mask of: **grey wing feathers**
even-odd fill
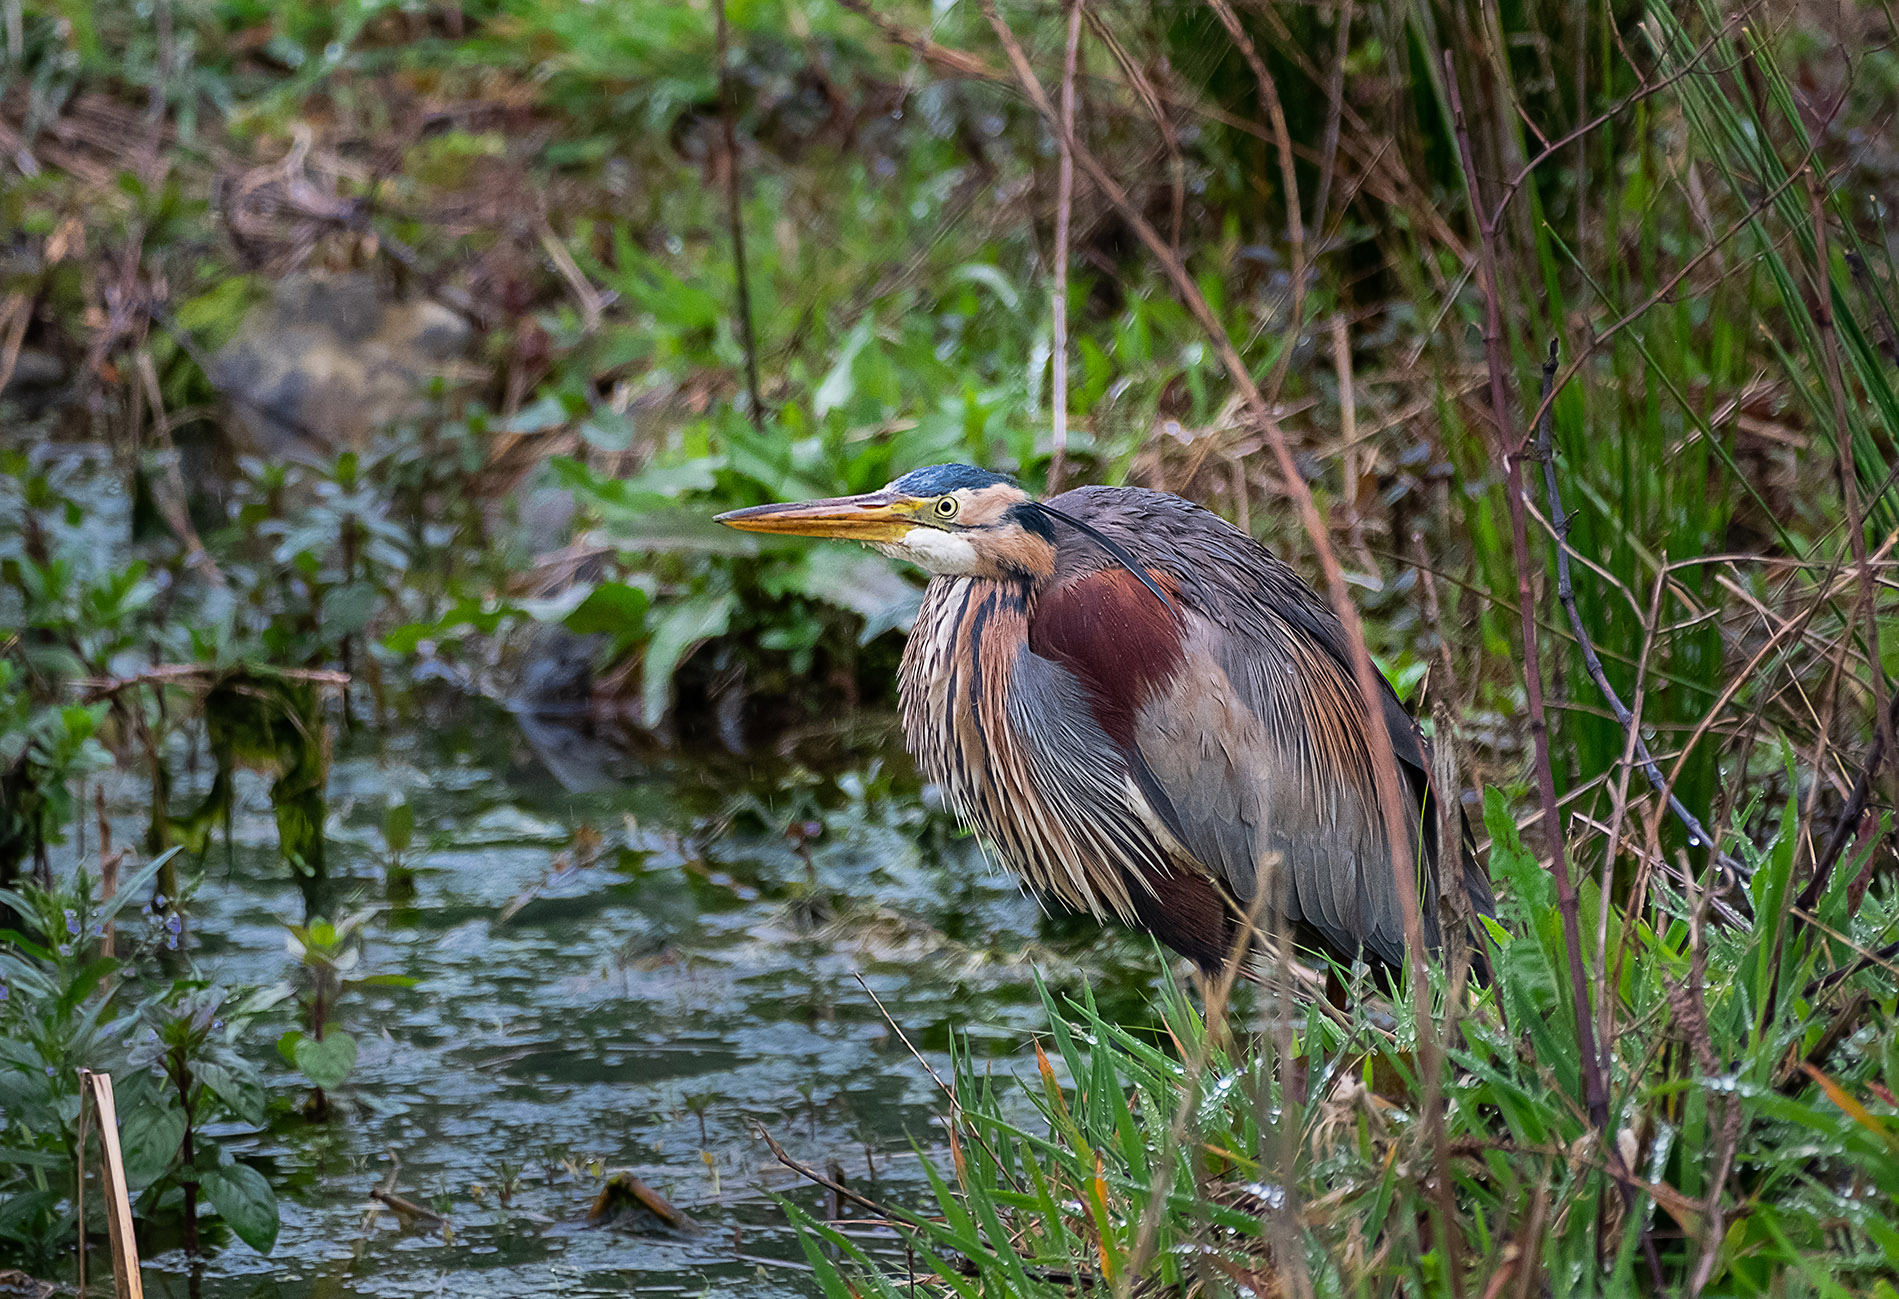
[[[1141,712],[1130,762],[1138,784],[1181,845],[1244,902],[1250,901],[1264,871],[1276,868],[1289,921],[1308,926],[1338,953],[1366,952],[1392,966],[1403,960],[1403,924],[1389,848],[1372,778],[1363,711],[1340,626],[1329,607],[1287,567],[1219,517],[1170,495],[1136,490],[1080,489],[1055,501],[1124,544],[1138,559],[1178,579],[1186,658],[1171,687]],[[1436,944],[1435,834],[1420,834],[1429,760],[1414,723],[1387,689],[1384,715],[1407,785],[1407,831],[1418,872],[1420,910],[1427,943]],[[1078,550],[1070,561],[1082,566],[1096,561]]]

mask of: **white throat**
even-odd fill
[[[916,564],[933,575],[958,576],[973,574],[977,567],[977,551],[965,537],[956,533],[928,527],[911,528],[900,540],[889,543],[878,543],[875,548],[889,556]]]

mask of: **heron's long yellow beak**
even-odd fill
[[[770,504],[719,514],[716,521],[737,529],[755,532],[853,540],[868,543],[898,541],[915,526],[914,517],[918,502],[911,498],[885,490],[857,496],[823,499],[797,503]]]

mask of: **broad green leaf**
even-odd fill
[[[142,1188],[158,1178],[168,1169],[179,1150],[186,1128],[186,1120],[182,1111],[163,1103],[138,1106],[123,1113],[120,1123],[120,1139],[127,1180],[134,1189]]]
[[[948,277],[951,282],[970,282],[989,289],[1007,312],[1014,313],[1020,308],[1020,295],[1003,271],[993,264],[985,263],[969,263],[956,268]]]
[[[849,401],[855,389],[853,374],[856,358],[873,336],[875,325],[874,316],[866,315],[855,326],[844,342],[832,367],[813,394],[813,410],[819,421]]]
[[[200,1190],[239,1239],[261,1254],[268,1254],[274,1246],[280,1226],[279,1211],[274,1192],[262,1174],[247,1165],[233,1164],[205,1172],[200,1183]]]
[[[654,621],[643,664],[642,694],[643,716],[647,725],[655,725],[671,706],[674,674],[691,649],[704,640],[722,634],[728,626],[738,598],[730,591],[717,594],[705,593],[663,607]]]
[[[322,602],[322,623],[325,634],[333,638],[356,634],[368,627],[381,602],[381,596],[372,583],[359,581],[334,588],[326,593]]]
[[[622,582],[602,582],[566,618],[564,624],[569,630],[581,635],[601,634],[609,637],[615,654],[638,642],[644,634],[650,598],[645,590]]]
[[[533,401],[498,426],[500,431],[517,434],[540,433],[565,424],[570,417],[559,396],[549,395]]]
[[[582,439],[592,446],[607,452],[623,452],[631,446],[635,431],[634,422],[630,415],[606,408],[596,410],[581,422],[579,430]]]
[[[262,1088],[254,1079],[241,1076],[234,1068],[200,1060],[192,1067],[197,1079],[210,1091],[220,1098],[239,1119],[253,1127],[263,1127],[265,1098]]]
[[[357,1058],[358,1047],[353,1035],[330,1027],[321,1040],[302,1034],[291,1045],[296,1065],[319,1089],[332,1090],[341,1085],[349,1075]]]
[[[894,562],[873,553],[849,547],[825,546],[815,548],[805,557],[804,593],[859,614],[865,621],[859,640],[866,643],[888,629],[909,630],[921,605],[922,588],[907,580]]]
[[[405,799],[398,798],[386,805],[383,820],[383,832],[386,845],[391,852],[398,854],[405,853],[412,844],[415,821],[414,807]]]

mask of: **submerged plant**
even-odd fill
[[[268,1003],[269,994],[227,1007],[227,991],[194,979],[180,981],[148,999],[139,1009],[144,1031],[128,1052],[128,1064],[147,1071],[156,1083],[154,1103],[140,1109],[136,1126],[128,1118],[124,1140],[128,1179],[144,1187],[140,1209],[149,1215],[176,1206],[188,1256],[201,1252],[199,1207],[205,1201],[240,1240],[262,1254],[271,1251],[279,1230],[277,1195],[261,1171],[234,1158],[223,1141],[206,1130],[231,1120],[255,1130],[265,1124],[265,1092],[257,1072],[236,1047],[236,1029]]]
[[[413,987],[414,979],[396,975],[351,976],[362,958],[361,926],[376,914],[373,908],[352,913],[334,924],[318,916],[305,925],[286,925],[288,952],[298,961],[305,986],[299,997],[305,1027],[286,1032],[278,1042],[279,1053],[311,1082],[313,1090],[303,1109],[308,1118],[326,1118],[332,1110],[330,1095],[345,1082],[354,1068],[359,1046],[354,1036],[342,1028],[337,1018],[339,1003],[349,989],[361,986]]]

